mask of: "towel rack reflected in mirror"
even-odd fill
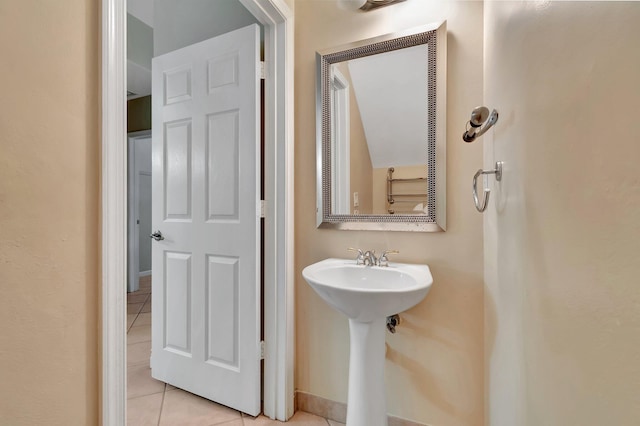
[[[418,203],[421,205],[426,205],[428,198],[428,194],[426,191],[426,185],[427,177],[408,178],[393,178],[394,167],[390,167],[387,171],[387,203],[389,204],[388,213],[391,214],[396,214],[395,210],[389,207],[397,202],[410,203],[414,205]],[[394,193],[394,182],[400,184],[407,184],[425,182],[425,192],[409,192],[412,190],[407,190],[407,192]],[[414,214],[416,210],[412,206],[409,210]]]

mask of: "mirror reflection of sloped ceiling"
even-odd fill
[[[421,45],[350,60],[348,65],[356,100],[359,108],[373,167],[378,168],[418,165],[427,163],[428,100],[428,46]]]

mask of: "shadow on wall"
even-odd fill
[[[392,382],[403,377],[414,384],[410,387],[418,391],[416,395],[389,395],[390,398],[403,397],[414,398],[417,403],[431,404],[452,418],[457,419],[456,425],[481,425],[483,420],[476,408],[484,403],[473,399],[475,397],[482,398],[483,392],[469,393],[467,389],[482,388],[482,381],[472,374],[484,365],[482,357],[478,358],[477,348],[482,346],[483,339],[482,328],[482,315],[468,315],[477,309],[478,302],[483,299],[482,280],[473,275],[461,273],[457,270],[446,270],[430,264],[434,278],[434,284],[424,301],[408,311],[401,313],[402,321],[395,334],[387,334],[386,354],[388,374],[387,381]],[[477,330],[475,339],[469,339],[470,330]],[[436,322],[431,318],[441,318]],[[449,277],[446,281],[440,277]]]
[[[455,405],[450,402],[444,397],[445,393],[443,388],[439,384],[438,378],[421,365],[419,361],[400,352],[392,348],[389,343],[386,343],[386,357],[388,361],[399,365],[411,373],[412,379],[415,383],[416,388],[422,391],[424,397],[436,404],[440,409],[454,416],[456,409]]]

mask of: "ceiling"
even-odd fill
[[[153,28],[154,24],[153,20],[154,14],[154,0],[127,0],[127,12],[138,19],[143,22],[147,25]]]
[[[138,39],[134,40],[128,40],[127,65],[127,99],[133,99],[151,94],[151,72],[150,65],[145,61],[131,56],[136,54],[131,52],[131,42],[135,43],[138,51],[141,49],[153,52],[153,39],[150,40],[150,45],[141,46],[141,43],[149,44],[148,38],[144,40]],[[154,6],[154,0],[127,0],[127,10],[128,14],[136,18],[147,26],[153,28]],[[136,31],[131,31],[130,25],[132,25],[128,18],[128,32],[130,37],[135,37]],[[142,27],[146,26],[139,23],[132,24]]]
[[[128,99],[144,96],[151,94],[151,58],[256,22],[255,17],[237,0],[190,0],[186,1],[166,0],[128,0],[127,5],[128,16],[127,23],[127,91],[133,93]]]

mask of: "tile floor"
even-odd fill
[[[191,426],[210,426],[214,425],[233,426],[272,426],[285,424],[262,416],[255,418],[181,390],[152,378],[149,363],[151,347],[151,277],[142,277],[139,291],[128,294],[127,339],[127,393],[128,397],[127,414],[127,426],[166,426],[170,425]],[[297,412],[286,425],[325,426],[344,426],[343,424],[304,412]]]

